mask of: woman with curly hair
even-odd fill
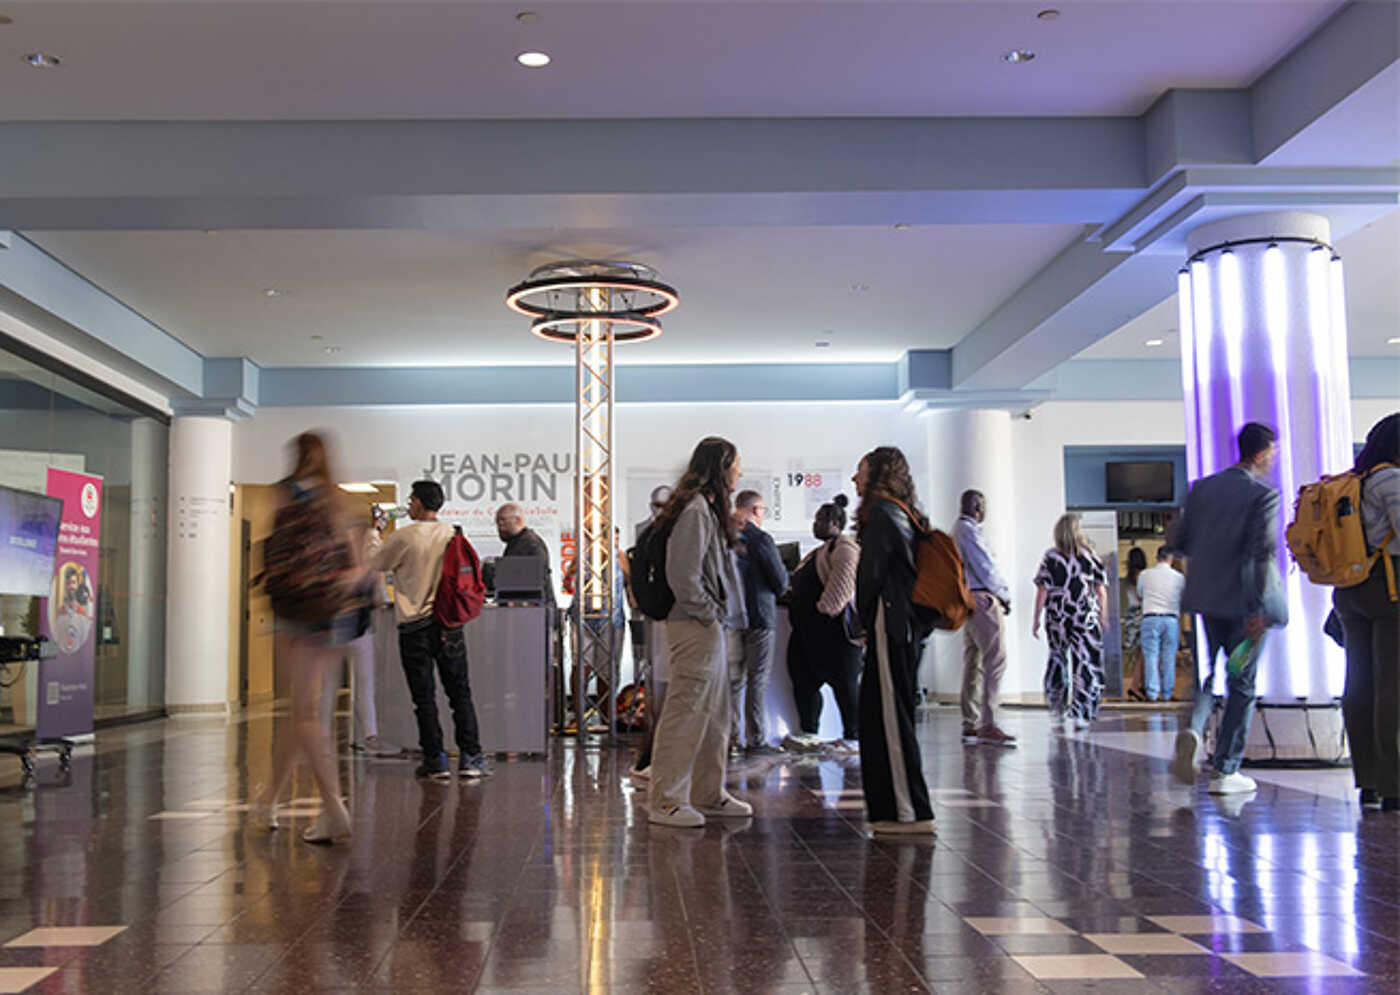
[[[863,456],[853,481],[861,502],[856,514],[860,548],[856,586],[856,609],[868,640],[860,693],[860,754],[868,821],[876,834],[934,834],[934,816],[923,776],[915,722],[917,675],[922,646],[932,628],[917,613],[911,599],[916,575],[914,520],[923,528],[926,524],[917,508],[917,497],[906,458],[897,447],[879,447]]]

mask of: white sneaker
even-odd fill
[[[814,735],[803,733],[788,733],[781,742],[783,749],[792,752],[799,753],[814,752],[821,749],[820,739]]]
[[[750,804],[725,792],[716,803],[699,807],[698,812],[705,817],[728,818],[740,818],[752,816],[754,810]]]
[[[1241,773],[1223,774],[1213,771],[1210,776],[1207,790],[1209,794],[1221,795],[1226,794],[1236,794],[1252,792],[1257,789],[1257,784],[1253,779]]]
[[[1196,759],[1200,744],[1200,737],[1193,729],[1187,728],[1178,732],[1175,744],[1175,758],[1172,765],[1172,772],[1179,782],[1194,786],[1197,772]]]
[[[687,805],[682,806],[669,806],[663,809],[653,809],[649,810],[648,818],[649,822],[660,825],[681,828],[702,828],[705,824],[705,818],[700,812]]]
[[[649,788],[650,780],[650,766],[640,769],[634,768],[630,770],[628,775],[631,783],[634,787],[640,790],[645,790]]]
[[[1091,720],[1084,718],[1076,718],[1073,723],[1074,729],[1077,731],[1085,731],[1089,730],[1092,724]]]
[[[871,830],[877,835],[936,835],[935,821],[931,819],[905,822],[893,821],[879,821],[870,823]]]

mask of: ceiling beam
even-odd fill
[[[1302,43],[1265,73],[1250,90],[1254,161],[1263,162],[1373,79],[1400,62],[1400,5],[1392,0],[1356,0],[1347,4]],[[1394,130],[1400,116],[1395,99],[1399,95],[1391,83],[1389,108],[1369,126]],[[1328,164],[1316,161],[1309,165]]]
[[[1142,123],[1128,118],[998,119],[866,119],[601,121],[0,123],[6,162],[0,177],[0,225],[14,229],[383,228],[504,228],[716,225],[1057,223],[1099,221],[1135,200],[1147,184]]]

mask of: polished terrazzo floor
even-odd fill
[[[1172,783],[1160,753],[1175,727],[1171,715],[1108,714],[1089,735],[1054,735],[1043,713],[1008,711],[1005,724],[1023,738],[1019,750],[960,746],[957,712],[941,708],[921,715],[921,737],[940,830],[936,841],[875,842],[864,835],[855,758],[792,759],[734,770],[730,789],[754,801],[756,817],[688,832],[647,826],[643,795],[623,782],[630,751],[559,747],[548,761],[503,762],[488,782],[416,782],[409,762],[343,758],[344,779],[356,821],[350,844],[318,849],[296,838],[316,810],[305,781],[283,812],[290,830],[262,834],[245,827],[248,791],[267,776],[274,724],[266,713],[242,721],[170,720],[104,732],[98,750],[76,756],[70,784],[58,783],[54,760],[42,761],[37,789],[0,788],[0,992],[631,991],[668,992],[1394,992],[1400,989],[1400,814],[1362,813],[1344,792],[1319,790],[1319,777],[1276,773],[1251,799],[1219,801]]]

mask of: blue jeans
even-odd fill
[[[1240,768],[1256,698],[1255,688],[1259,650],[1265,639],[1261,636],[1238,674],[1228,674],[1225,709],[1218,731],[1216,748],[1211,761],[1212,769],[1221,774],[1235,774]],[[1209,657],[1203,681],[1196,686],[1190,726],[1198,735],[1202,735],[1214,704],[1213,691],[1216,661],[1222,650],[1226,657],[1245,639],[1244,619],[1201,616],[1207,640]]]
[[[1140,629],[1140,644],[1144,661],[1144,687],[1146,698],[1150,701],[1169,699],[1174,691],[1176,655],[1179,643],[1179,620],[1177,616],[1161,615],[1148,615],[1143,617]]]

